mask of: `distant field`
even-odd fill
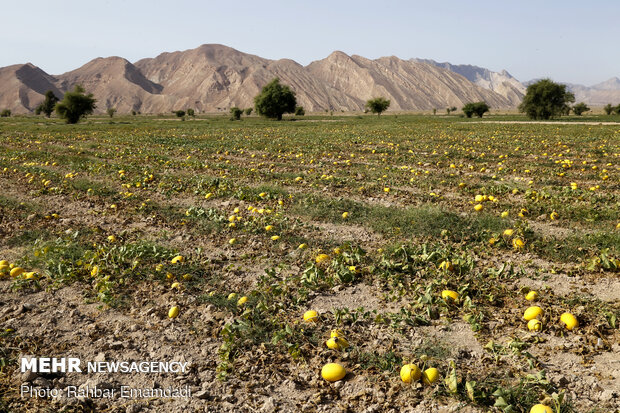
[[[11,278],[9,266],[2,269],[0,321],[1,411],[235,411],[413,411],[526,412],[541,399],[564,412],[607,412],[620,410],[620,278],[620,128],[616,125],[487,123],[483,120],[526,120],[518,114],[474,119],[442,116],[438,115],[316,116],[278,122],[251,117],[233,123],[224,115],[185,120],[147,116],[109,118],[96,116],[74,126],[40,118],[18,117],[0,119],[0,259],[26,270]],[[87,383],[102,386],[190,386],[197,397],[186,399],[20,399],[21,375],[16,364],[23,354],[110,360],[188,360],[192,367],[187,375],[66,374],[27,378],[38,386],[59,388]],[[407,362],[440,370],[435,384],[402,383],[398,371]],[[345,380],[330,384],[321,378],[321,366],[335,360],[347,369]],[[541,333],[529,332],[522,312],[533,304],[543,308]],[[331,329],[341,329],[350,346],[341,351],[326,348]],[[619,122],[620,116],[570,116],[558,121]],[[558,320],[565,311],[575,315],[580,325],[569,332]],[[308,309],[319,312],[318,322],[304,322],[302,316]],[[524,298],[529,290],[536,290],[540,297],[532,303]],[[444,289],[456,292],[459,299],[441,298]],[[167,317],[172,306],[180,310],[177,318]]]

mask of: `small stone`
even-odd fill
[[[195,393],[194,392],[194,397],[203,400],[205,400],[209,398],[209,392],[206,390],[202,390]]]
[[[268,412],[272,412],[277,410],[276,407],[273,397],[269,397],[265,402],[260,411]]]
[[[365,409],[362,413],[375,413],[379,411],[380,407],[380,405],[378,404],[374,404]]]
[[[125,411],[127,413],[137,413],[141,411],[142,411],[143,407],[142,404],[138,403],[136,403],[128,405]]]
[[[561,387],[565,387],[570,383],[568,379],[565,377],[561,377],[558,381],[559,386]]]
[[[618,394],[614,391],[610,389],[607,389],[602,392],[601,392],[599,396],[599,400],[604,402],[609,401],[618,397]]]
[[[21,378],[22,382],[31,382],[37,378],[38,377],[37,374],[32,371],[27,371],[21,374]]]
[[[49,388],[51,385],[50,381],[42,377],[36,377],[32,382],[34,386],[45,388]]]

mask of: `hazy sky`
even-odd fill
[[[620,0],[571,1],[540,0],[414,1],[384,1],[296,0],[280,1],[258,0],[251,1],[145,0],[10,0],[0,8],[0,66],[30,62],[51,74],[59,74],[76,68],[97,57],[122,56],[133,62],[145,57],[154,57],[162,52],[191,49],[205,43],[218,43],[269,59],[290,58],[304,65],[325,57],[335,50],[371,58],[392,55],[405,59],[415,57],[482,66],[496,71],[505,69],[521,81],[547,76],[557,81],[590,85],[620,74]]]

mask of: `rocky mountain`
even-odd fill
[[[161,95],[162,86],[150,81],[130,62],[120,57],[107,57],[94,59],[78,69],[57,76],[56,84],[60,90],[65,91],[71,90],[77,84],[81,84],[88,93],[93,93],[97,101],[98,112],[103,112],[109,107],[113,107],[122,113],[127,113],[133,110],[140,111],[147,100],[152,105],[159,102],[162,107],[171,102]]]
[[[613,105],[616,105],[620,103],[620,79],[614,77],[589,87],[587,86],[576,84],[567,84],[569,90],[574,93],[576,102],[584,102],[590,105],[597,106],[603,106],[609,103]]]
[[[196,49],[181,52],[163,53],[155,58],[139,60],[135,65],[149,80],[163,86],[162,94],[175,97],[177,107],[192,107],[205,111],[234,106],[245,107],[253,106],[253,97],[259,93],[262,86],[277,76],[297,93],[298,103],[310,111],[333,110],[356,111],[363,110],[366,101],[372,97],[383,96],[392,101],[391,110],[415,110],[460,106],[472,100],[485,100],[493,107],[510,107],[510,102],[495,94],[475,86],[462,77],[450,72],[427,65],[410,62],[393,57],[371,60],[358,56],[349,56],[341,52],[335,52],[326,58],[312,63],[305,67],[289,59],[271,60],[243,53],[222,45],[203,45]]]
[[[341,52],[334,52],[325,59],[314,62],[307,66],[307,70],[328,87],[340,92],[340,97],[354,100],[349,110],[361,110],[368,99],[378,96],[383,96],[391,100],[390,110],[419,110],[455,106],[460,107],[469,102],[476,101],[486,101],[492,108],[512,106],[509,101],[496,93],[480,88],[456,73],[427,64],[402,60],[393,56],[371,60],[357,55],[349,56]]]
[[[606,81],[590,86],[583,85],[564,82],[558,82],[566,85],[568,89],[575,95],[575,103],[582,102],[592,106],[603,106],[609,103],[615,106],[615,105],[620,104],[620,79],[613,77]],[[524,82],[526,87],[541,79],[537,78]]]
[[[591,89],[598,90],[620,90],[620,79],[616,77],[613,77],[605,81],[595,85],[591,86]]]
[[[241,52],[225,46],[209,44],[191,50],[161,54],[154,58],[142,59],[134,64],[120,57],[98,58],[73,71],[53,76],[30,64],[0,68],[0,108],[9,108],[15,113],[30,113],[43,99],[45,91],[51,89],[60,97],[76,84],[82,84],[98,101],[97,111],[101,113],[112,106],[122,113],[134,110],[146,113],[162,113],[177,109],[194,108],[200,112],[226,110],[232,106],[251,107],[262,86],[277,76],[297,93],[298,103],[308,111],[336,110],[355,111],[363,110],[366,99],[382,96],[393,101],[390,110],[426,110],[451,106],[460,107],[470,101],[485,101],[493,108],[515,107],[516,98],[508,92],[496,93],[491,88],[499,89],[501,78],[490,76],[488,84],[476,84],[454,70],[425,62],[386,57],[373,60],[336,51],[324,59],[303,66],[289,59],[272,60]]]
[[[29,63],[0,68],[0,109],[8,108],[15,113],[25,113],[32,112],[43,99],[44,94],[48,90],[52,90],[58,96],[62,96],[62,92],[56,87],[57,79],[49,75],[39,68]]]
[[[505,70],[499,72],[495,72],[485,68],[471,65],[454,65],[447,62],[441,63],[428,59],[410,59],[413,61],[426,63],[445,68],[461,75],[477,85],[489,90],[491,90],[503,96],[510,101],[513,106],[517,106],[525,95],[526,87]]]

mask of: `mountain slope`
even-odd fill
[[[592,86],[587,86],[579,84],[567,83],[563,82],[567,87],[575,96],[575,102],[582,102],[594,106],[603,106],[609,103],[613,105],[616,105],[620,103],[620,79],[613,77],[605,81]],[[534,83],[537,79],[535,79],[528,82],[528,84]]]
[[[505,69],[500,72],[494,72],[488,69],[471,65],[454,65],[447,62],[441,63],[428,59],[410,59],[413,61],[427,63],[450,70],[463,76],[472,82],[486,89],[491,90],[503,96],[509,100],[513,106],[517,106],[521,101],[525,93],[526,87],[516,79],[509,74]]]
[[[598,90],[620,90],[620,79],[616,77],[613,77],[605,81],[595,85],[591,86],[591,89]]]
[[[353,111],[363,110],[366,101],[373,97],[382,96],[393,101],[390,110],[426,110],[451,106],[459,107],[470,101],[485,101],[493,108],[515,106],[512,100],[490,90],[474,84],[456,72],[427,63],[403,60],[392,56],[373,60],[358,56],[349,56],[342,52],[336,52],[305,67],[289,59],[272,60],[241,52],[223,45],[207,44],[194,49],[162,54],[154,58],[143,59],[133,64],[120,57],[97,58],[77,69],[57,76],[51,76],[32,65],[18,65],[0,69],[0,108],[7,107],[18,113],[30,112],[46,90],[53,89],[59,96],[79,83],[97,99],[97,112],[102,113],[109,107],[116,107],[121,114],[134,110],[149,113],[157,113],[180,109],[193,108],[200,111],[228,110],[231,106],[252,107],[254,98],[265,84],[277,76],[296,92],[298,103],[308,111],[336,110]]]
[[[311,63],[307,68],[315,76],[334,89],[342,92],[356,101],[358,110],[363,108],[365,101],[373,97],[382,96],[391,100],[390,109],[403,110],[415,110],[461,106],[467,102],[482,100],[487,101],[491,107],[503,107],[510,106],[509,102],[501,96],[476,86],[458,74],[426,64],[402,60],[393,56],[372,60],[359,56],[348,56],[341,52],[334,52],[325,59]]]
[[[47,90],[52,90],[59,98],[64,95],[56,86],[56,79],[30,63],[26,63],[0,68],[0,109],[8,108],[15,113],[28,113],[34,110],[44,99],[44,95]]]
[[[97,113],[105,112],[108,107],[114,107],[120,112],[125,113],[135,110],[141,110],[147,101],[152,105],[156,102],[161,102],[161,106],[165,107],[166,98],[160,95],[162,87],[150,81],[130,62],[120,57],[96,58],[75,70],[57,76],[57,84],[59,88],[65,91],[73,89],[74,85],[81,84],[88,93],[93,93],[97,101]]]

